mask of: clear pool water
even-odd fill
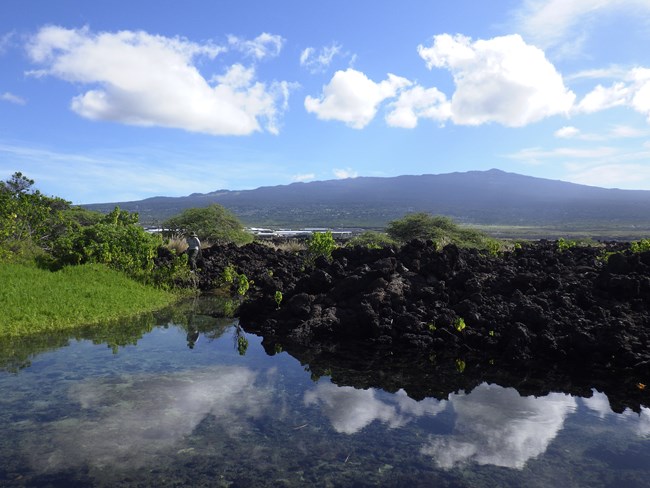
[[[334,385],[327,376],[312,382],[309,371],[286,352],[267,357],[257,337],[246,334],[234,323],[192,310],[153,319],[130,332],[127,326],[116,336],[38,340],[22,344],[4,344],[0,350],[0,484],[5,487],[115,487],[403,486],[452,487],[646,487],[650,486],[650,409],[613,414],[606,396],[596,391],[588,399],[557,392],[541,397],[523,397],[514,389],[483,383],[472,391],[452,393],[446,400],[409,398],[403,390],[396,393]]]

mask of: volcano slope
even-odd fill
[[[243,330],[263,336],[264,349],[271,355],[283,349],[307,365],[315,376],[326,374],[335,382],[360,387],[377,386],[392,391],[403,387],[412,398],[439,397],[460,389],[470,389],[485,380],[539,395],[558,390],[589,397],[593,388],[608,393],[613,410],[649,405],[650,379],[650,252],[632,253],[629,244],[614,242],[565,248],[552,241],[532,242],[495,256],[476,250],[449,245],[438,251],[433,242],[415,240],[399,248],[338,248],[329,260],[321,257],[310,263],[305,253],[287,253],[256,243],[240,247],[224,245],[206,249],[199,284],[204,291],[213,288],[225,266],[231,266],[254,282],[247,299],[242,302],[237,313]],[[276,291],[283,293],[280,305],[275,301]]]

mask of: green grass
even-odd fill
[[[19,264],[0,264],[0,337],[20,336],[50,331],[67,329],[131,316],[165,307],[177,299],[177,295],[140,284],[102,265],[87,265],[67,267],[57,272],[50,272],[31,265]]]

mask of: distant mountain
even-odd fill
[[[383,227],[389,222],[408,213],[420,211],[449,216],[463,223],[490,225],[617,225],[650,227],[650,191],[607,189],[527,176],[492,169],[487,171],[474,171],[432,175],[386,177],[363,177],[264,187],[242,191],[221,190],[204,194],[197,193],[183,197],[155,197],[137,201],[85,205],[86,208],[107,212],[118,205],[123,209],[139,213],[142,223],[155,224],[188,208],[205,206],[217,202],[230,210],[249,226],[292,226]]]

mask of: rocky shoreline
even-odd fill
[[[607,392],[614,410],[649,405],[650,378],[650,252],[633,253],[627,243],[611,242],[596,246],[561,246],[555,241],[532,242],[496,256],[450,245],[439,251],[431,241],[413,241],[398,249],[338,248],[329,261],[321,257],[309,265],[306,254],[275,250],[258,242],[244,246],[220,245],[204,250],[200,287],[204,292],[214,288],[224,268],[230,265],[253,281],[249,294],[238,310],[240,325],[248,332],[261,335],[266,352],[289,351],[317,376],[327,374],[335,381],[360,387],[404,388],[411,397],[440,396],[487,381],[530,390],[530,394],[542,394],[563,384],[563,391],[588,396],[592,388]],[[283,294],[279,307],[274,297],[277,290]]]

